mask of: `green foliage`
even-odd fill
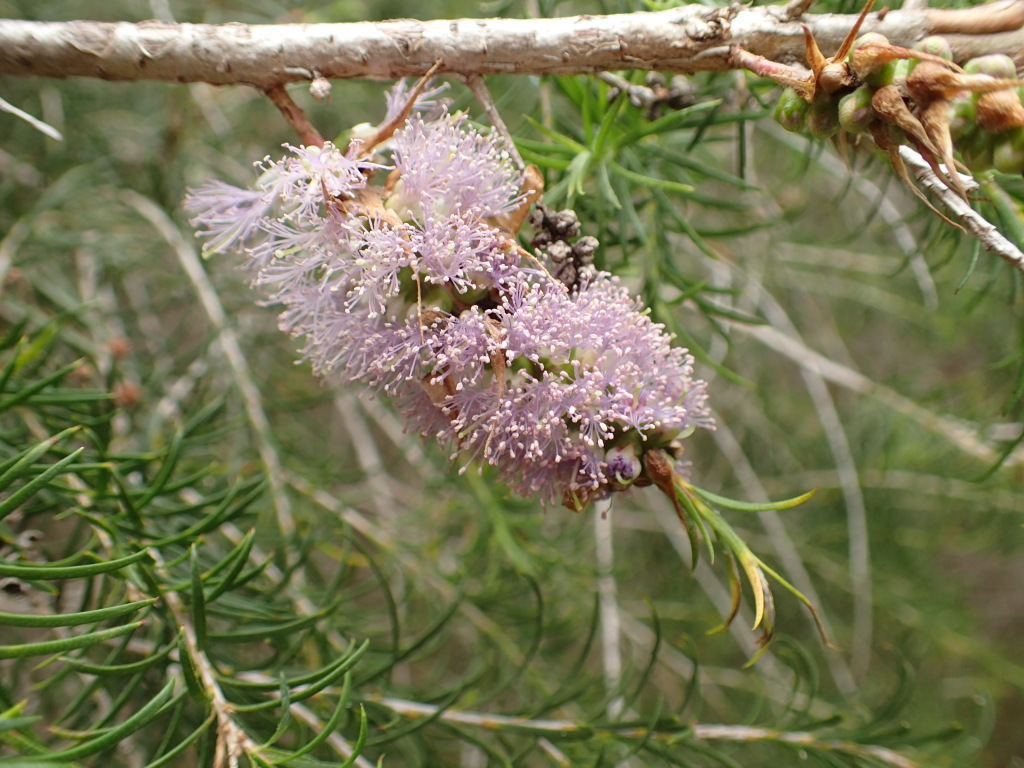
[[[313,381],[265,308],[257,307],[233,263],[199,263],[179,206],[185,187],[216,177],[244,185],[253,177],[249,164],[295,138],[267,101],[247,90],[145,84],[8,82],[4,98],[58,126],[67,139],[58,145],[14,120],[0,128],[0,765],[214,766],[230,744],[242,765],[675,765],[999,765],[1021,755],[1022,666],[1020,427],[1024,372],[1019,273],[976,249],[892,182],[884,159],[850,148],[848,169],[825,145],[777,130],[764,117],[779,94],[772,84],[733,75],[692,77],[689,106],[646,109],[591,78],[496,81],[495,97],[525,156],[546,173],[548,207],[575,207],[586,233],[600,238],[599,265],[622,275],[680,340],[701,355],[700,374],[710,379],[719,429],[688,447],[696,506],[745,498],[750,506],[720,513],[771,574],[778,573],[815,604],[838,649],[822,646],[812,616],[785,590],[777,591],[777,641],[747,668],[757,649],[752,612],[741,610],[729,633],[713,634],[733,605],[721,569],[698,562],[668,500],[649,489],[631,490],[604,521],[510,497],[491,479],[402,431],[385,403]],[[267,3],[172,4],[181,21],[352,20],[381,12],[365,3],[334,3],[308,11]],[[330,106],[294,94],[326,136],[381,116],[380,84],[338,83]],[[1021,245],[1021,179],[986,176],[980,209]],[[6,4],[6,16],[138,18],[131,4]],[[810,502],[784,510],[765,502],[819,489]],[[460,105],[482,114],[456,85]]]

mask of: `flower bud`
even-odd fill
[[[806,128],[807,117],[810,110],[810,104],[791,87],[787,87],[782,92],[774,111],[774,118],[782,127],[791,132],[801,132]]]
[[[827,94],[833,94],[840,90],[857,84],[857,80],[853,74],[849,64],[845,61],[830,62],[818,73],[817,86]]]
[[[892,63],[892,82],[897,84],[904,83],[920,62],[919,59],[898,59]]]
[[[814,138],[823,139],[832,138],[839,130],[838,107],[836,100],[830,97],[816,99],[811,105],[807,120],[807,127],[810,133]]]
[[[613,480],[621,486],[627,486],[633,483],[640,475],[642,471],[642,465],[634,444],[629,444],[609,449],[605,454],[606,476]]]
[[[877,32],[867,32],[856,39],[852,45],[850,50],[849,59],[852,64],[852,57],[854,52],[860,47],[868,43],[875,43],[885,45],[889,45],[889,40],[884,34]]]
[[[895,82],[897,74],[897,61],[889,60],[871,64],[871,68],[868,74],[861,77],[865,83],[874,87],[880,87],[892,84]]]
[[[964,71],[969,74],[983,74],[998,78],[1016,78],[1016,66],[1012,58],[1005,54],[990,54],[969,60],[964,66]]]
[[[913,46],[913,50],[920,51],[933,55],[938,56],[948,61],[953,61],[952,49],[947,39],[941,36],[933,35],[924,38]]]
[[[889,46],[889,41],[885,36],[876,32],[870,32],[859,37],[853,44],[847,57],[856,74],[863,79],[874,71],[875,57],[871,54],[873,46]]]
[[[870,123],[876,118],[871,107],[872,90],[865,85],[840,99],[838,110],[838,118],[841,128],[850,133],[861,133],[867,131]]]
[[[892,47],[886,37],[879,33],[868,33],[858,38],[853,44],[848,56],[848,60],[855,74],[868,84],[885,85],[892,80],[886,81],[882,74],[886,64],[891,61],[893,57],[888,53]]]

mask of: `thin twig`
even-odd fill
[[[906,218],[894,205],[879,205],[876,213],[887,225],[895,243],[907,258],[926,307],[933,309],[939,305],[939,297],[919,240],[906,223]],[[820,152],[814,161],[833,177],[844,175],[848,176],[853,189],[867,201],[877,201],[885,191],[865,173],[854,173],[831,152]],[[785,131],[775,121],[760,121],[757,126],[758,130],[765,132],[775,140],[801,151],[805,151],[811,139]],[[961,181],[969,191],[977,187],[971,177],[962,177]]]
[[[680,739],[681,731],[652,731],[645,727],[597,728],[588,723],[573,720],[535,719],[473,711],[446,709],[435,705],[394,698],[386,697],[376,700],[401,716],[412,718],[435,717],[444,722],[474,726],[492,730],[507,728],[559,735],[563,737],[582,732],[591,733],[595,736],[611,736],[636,739],[651,739],[676,742]],[[687,726],[685,731],[698,741],[721,741],[741,743],[760,742],[773,742],[836,753],[872,758],[897,768],[916,768],[917,763],[888,748],[838,739],[823,739],[807,731],[789,731],[749,726],[694,723]]]
[[[419,583],[430,587],[446,600],[454,600],[458,591],[438,570],[435,562],[424,562],[416,549],[401,546],[392,533],[377,525],[357,510],[343,503],[326,491],[311,485],[305,480],[297,476],[288,476],[288,482],[296,491],[324,509],[334,514],[359,533],[393,555],[403,567],[414,572]],[[459,603],[458,610],[486,636],[492,645],[500,650],[512,665],[523,664],[523,654],[510,639],[508,633],[472,602],[463,600]]]
[[[853,631],[851,646],[851,669],[829,657],[834,678],[845,694],[852,695],[856,688],[855,677],[864,678],[871,657],[872,615],[872,587],[868,541],[866,504],[858,482],[856,465],[846,432],[832,396],[820,372],[811,367],[803,366],[801,374],[839,473],[847,517],[851,587],[854,602]],[[734,290],[736,277],[744,281],[749,288],[743,295],[750,296],[755,305],[744,309],[754,315],[763,314],[773,330],[803,344],[800,333],[784,309],[765,288],[759,276],[760,270],[747,268],[740,270],[714,262],[707,267],[727,276],[720,279],[723,288]],[[773,543],[800,587],[810,597],[815,591],[811,580],[776,513],[760,513],[762,521],[770,531],[774,531]],[[747,494],[763,500],[768,500],[752,468],[746,465],[743,472],[734,464],[734,470],[748,483]],[[730,455],[744,463],[745,456],[737,444]],[[715,436],[720,445],[728,443],[728,429]],[[820,600],[812,597],[812,603],[820,604]]]
[[[297,132],[303,145],[323,147],[325,142],[323,138],[314,126],[309,121],[302,109],[292,100],[284,85],[279,83],[265,90],[266,94]]]
[[[853,628],[851,644],[851,662],[853,674],[862,680],[866,674],[871,657],[872,619],[872,586],[868,537],[866,504],[858,479],[857,468],[846,432],[832,396],[822,376],[808,368],[802,368],[801,373],[839,474],[847,520],[851,589],[853,601]],[[758,303],[772,326],[798,339],[799,332],[779,303],[758,284],[756,291]],[[845,675],[837,677],[837,684],[849,686],[853,681],[848,678],[850,670],[845,670]]]
[[[621,91],[627,94],[631,104],[637,107],[649,107],[655,103],[657,97],[653,89],[647,86],[632,83],[625,78],[612,72],[598,73],[598,78]]]
[[[758,517],[768,533],[771,543],[784,567],[786,575],[811,603],[822,608],[824,603],[818,594],[813,581],[789,534],[779,513],[773,510],[766,510],[758,513]],[[717,446],[729,461],[734,473],[743,487],[745,499],[755,502],[766,502],[771,500],[738,439],[721,418],[716,417],[716,429],[712,436]],[[856,693],[856,681],[848,666],[839,653],[827,653],[825,657],[837,687],[846,696],[852,698]],[[830,637],[837,637],[824,611],[820,615],[821,623]],[[808,620],[813,623],[813,617],[808,615]]]
[[[212,665],[200,646],[190,615],[177,591],[169,589],[163,592],[162,597],[182,634],[187,652],[204,691],[208,695],[217,719],[217,740],[213,768],[238,768],[240,755],[259,751],[259,747],[234,720],[234,709],[223,693]],[[150,548],[149,553],[158,568],[165,569],[166,564],[157,548]]]
[[[964,422],[941,415],[927,409],[892,389],[876,382],[857,371],[823,356],[803,343],[770,326],[756,326],[744,323],[726,321],[731,328],[753,337],[763,344],[794,361],[798,366],[814,370],[826,380],[855,392],[872,397],[936,434],[964,453],[989,465],[999,460],[998,452],[985,441],[976,428]],[[1024,463],[1024,453],[1015,453],[1003,462],[1004,466],[1016,466]]]
[[[354,747],[339,733],[333,732],[328,735],[326,742],[340,755],[346,760],[352,760],[352,764],[359,768],[373,768],[373,763],[361,755],[356,756],[353,760]],[[291,713],[297,718],[305,722],[317,731],[322,731],[324,724],[314,713],[302,704],[293,702],[289,705]]]
[[[4,99],[0,97],[0,111],[6,112],[19,118],[24,121],[43,134],[57,141],[63,141],[63,135],[54,127],[13,105]]]
[[[953,190],[944,183],[918,153],[904,144],[899,149],[900,156],[924,187],[942,202],[963,224],[965,230],[979,241],[982,246],[1019,270],[1024,272],[1024,254],[1012,243],[1000,233],[996,227],[975,211]]]
[[[370,496],[371,502],[379,518],[388,521],[393,525],[397,524],[396,515],[399,505],[383,459],[377,447],[374,436],[362,414],[357,407],[355,395],[349,390],[341,390],[333,399],[333,403],[349,437],[358,465],[370,487]],[[407,477],[403,485],[407,485],[409,481]]]
[[[690,540],[680,524],[678,516],[666,504],[651,504],[651,509],[664,534],[686,568],[691,569],[693,577],[722,616],[727,616],[731,612],[732,595],[713,572],[706,559],[701,559],[696,566],[692,565]],[[756,635],[749,630],[754,622],[746,605],[741,605],[735,620],[729,624],[728,630],[747,658],[759,657],[754,669],[767,680],[783,682],[786,673],[769,648],[765,650],[758,645]]]
[[[611,511],[611,497],[595,503],[594,524],[598,578],[597,579],[602,647],[602,660],[606,693],[610,696],[606,708],[609,719],[615,719],[622,713],[624,702],[620,689],[622,678],[621,622],[617,594],[617,585],[614,573],[614,558]]]
[[[1018,514],[1024,506],[1024,493],[1008,490],[995,490],[971,481],[959,480],[950,477],[898,470],[884,470],[862,469],[859,476],[862,487],[899,491],[921,497],[926,495],[939,497],[935,500],[925,500],[925,504],[933,504],[937,501],[961,500],[976,505]],[[786,476],[786,483],[795,482],[803,486],[822,488],[838,487],[839,481],[837,473],[825,470],[817,471],[811,470],[798,472]]]
[[[505,146],[516,167],[521,171],[525,171],[526,164],[518,151],[514,140],[499,112],[482,76],[474,74],[463,78],[465,82],[483,108],[494,128],[502,138]]]

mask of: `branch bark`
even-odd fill
[[[736,3],[719,9],[697,4],[659,12],[538,19],[396,20],[376,23],[251,25],[174,24],[155,21],[136,23],[0,21],[0,75],[70,77],[252,85],[265,91],[282,84],[322,77],[386,79],[421,75],[440,60],[444,72],[472,75],[505,74],[579,74],[636,69],[683,73],[729,70],[729,47],[736,45],[775,61],[803,62],[804,36],[788,5],[748,7]],[[999,50],[1019,57],[1018,66],[1024,63],[1024,0],[1000,0],[986,5],[962,10],[932,9],[872,13],[862,29],[884,33],[894,44],[910,45],[928,34],[945,33],[959,59]],[[852,15],[824,14],[802,17],[826,53],[836,48],[856,18]]]

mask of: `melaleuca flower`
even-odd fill
[[[514,491],[582,510],[590,501],[641,480],[645,451],[666,449],[697,427],[711,427],[704,382],[693,380],[692,356],[670,345],[670,338],[612,276],[589,270],[570,286],[556,279],[518,243],[508,224],[527,203],[520,174],[497,136],[480,132],[463,116],[432,102],[375,146],[364,145],[373,131],[361,130],[348,147],[287,147],[289,155],[278,161],[263,160],[254,191],[212,182],[185,200],[209,252],[237,251],[245,255],[254,286],[281,309],[279,327],[303,341],[302,353],[317,374],[363,383],[390,396],[410,429],[443,442],[467,465],[474,461],[491,465]],[[402,116],[402,92],[390,99],[389,118]]]

